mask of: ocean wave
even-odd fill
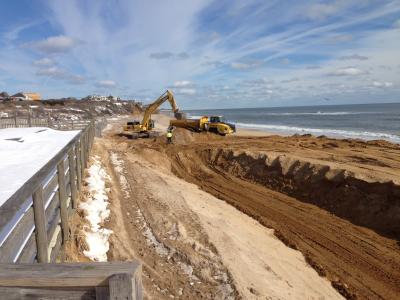
[[[400,136],[398,135],[386,133],[376,132],[360,131],[356,131],[333,129],[307,128],[290,126],[280,125],[254,124],[244,123],[235,123],[239,127],[253,129],[269,131],[281,132],[288,133],[299,133],[304,134],[308,133],[316,135],[324,135],[333,137],[350,138],[357,138],[367,140],[372,140],[381,139],[396,143],[400,143]]]
[[[338,112],[324,112],[318,111],[316,112],[296,112],[290,113],[292,112],[272,113],[262,113],[262,115],[271,116],[297,116],[310,115],[323,116],[327,116],[332,115],[330,116],[345,115],[352,115],[371,114],[377,114],[380,112],[342,112],[344,111]]]
[[[315,112],[261,112],[256,115],[269,116],[305,116],[309,115],[322,116],[332,116],[349,115],[353,115],[374,114],[381,114],[381,112],[349,112],[343,111],[331,112],[327,112],[317,111]],[[188,112],[188,116],[191,118],[199,118],[202,116],[197,115],[193,115],[189,113]]]

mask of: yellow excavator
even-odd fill
[[[143,137],[145,138],[157,136],[157,132],[153,131],[155,124],[154,120],[151,119],[151,115],[165,102],[168,100],[172,108],[172,110],[176,119],[182,119],[183,115],[184,114],[180,113],[173,94],[170,90],[168,90],[152,103],[148,105],[144,113],[143,118],[141,122],[137,121],[132,121],[128,122],[123,127],[122,135],[126,136],[133,139]]]

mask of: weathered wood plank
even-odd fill
[[[96,295],[96,300],[110,300],[109,289],[109,287],[101,286],[99,287],[95,287]]]
[[[51,171],[55,168],[58,163],[65,155],[75,142],[80,138],[80,134],[75,137],[62,149],[46,164],[33,176],[16,192],[0,207],[0,215],[2,216],[0,219],[0,229],[6,226],[8,222],[10,222],[16,213],[20,210],[24,203],[26,199],[32,195],[32,191],[36,190],[40,186]]]
[[[79,146],[80,144],[79,155],[80,153],[81,167],[81,178],[84,178],[84,171],[86,167],[85,165],[84,156],[84,147],[83,136],[82,134],[80,141]]]
[[[51,197],[58,188],[58,180],[56,174],[48,183],[44,188],[43,191],[43,196],[45,204],[46,204],[49,198],[50,197]]]
[[[78,191],[81,191],[82,185],[82,173],[81,169],[82,167],[80,158],[80,154],[79,147],[80,149],[80,144],[79,140],[78,140],[75,145],[74,149],[75,153],[75,158],[77,181],[77,187]]]
[[[67,207],[69,207],[71,201],[70,197],[71,199],[71,187],[69,182],[66,186],[66,190],[67,202]]]
[[[50,262],[55,262],[57,257],[59,256],[62,246],[62,236],[61,231],[57,236],[54,245],[50,251],[51,251],[50,258]]]
[[[72,206],[73,208],[77,208],[78,204],[77,194],[76,175],[76,169],[74,155],[75,157],[73,149],[71,149],[68,154],[69,165],[70,183],[71,196],[72,202]]]
[[[36,190],[33,195],[34,218],[35,224],[35,232],[36,236],[37,252],[38,262],[48,262],[48,255],[47,248],[48,246],[47,241],[46,218],[43,200],[43,195],[42,188],[40,185]]]
[[[81,158],[82,174],[82,178],[84,178],[84,169],[86,168],[85,153],[85,141],[84,134],[82,134],[82,136],[80,140],[80,152]]]
[[[36,237],[34,233],[32,233],[27,243],[21,253],[17,261],[17,263],[33,263],[37,254],[36,241]]]
[[[39,263],[35,264],[0,264],[0,286],[19,287],[36,287],[40,286],[53,287],[74,287],[97,286],[108,286],[108,278],[115,274],[120,274],[124,273],[133,274],[140,276],[141,272],[141,264],[137,261],[131,262],[78,263],[43,264]]]
[[[47,233],[47,237],[49,243],[53,236],[55,231],[56,231],[57,226],[59,226],[61,221],[60,212],[59,208],[57,208],[55,212],[56,212],[53,219],[51,221],[47,226],[48,228]]]
[[[61,224],[63,236],[63,241],[68,241],[69,239],[69,232],[68,215],[67,204],[66,202],[67,200],[65,182],[65,176],[64,161],[63,161],[58,164],[57,169],[58,176],[59,192],[60,211],[61,215]]]
[[[65,156],[63,163],[64,161],[64,166],[65,176],[66,174],[66,173],[69,168],[68,156],[67,155],[69,153],[66,153],[66,157]]]
[[[117,300],[136,300],[135,289],[134,284],[135,286],[134,278],[132,274],[117,274],[110,277],[109,282],[110,295],[110,299]]]
[[[59,215],[59,205],[60,207],[59,200],[59,196],[57,191],[53,196],[50,203],[46,209],[46,214],[47,226],[48,230],[51,223],[53,223],[54,218],[58,215]]]
[[[53,300],[78,300],[76,299],[85,300],[97,300],[96,298],[95,289],[90,287],[86,288],[76,288],[72,289],[64,288],[59,288],[55,289],[49,288],[26,288],[0,287],[0,294],[1,299],[13,300],[28,299]]]
[[[70,175],[69,166],[68,169],[65,173],[65,185],[68,185],[70,182]]]
[[[32,233],[32,229],[34,228],[34,214],[33,209],[31,206],[21,219],[11,233],[3,244],[0,249],[0,262],[14,262],[16,259],[16,255],[18,251],[23,245],[27,240]]]

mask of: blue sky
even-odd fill
[[[282,0],[255,0],[239,1],[235,0],[147,1],[119,0],[107,1],[71,0],[65,1],[51,0],[16,0],[0,2],[2,17],[0,25],[0,89],[13,93],[20,91],[33,91],[41,93],[44,98],[73,96],[82,97],[91,94],[111,94],[150,102],[167,88],[173,89],[181,108],[196,108],[251,107],[386,102],[400,102],[400,0],[340,0],[324,1]]]

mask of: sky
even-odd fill
[[[2,16],[0,27],[0,89],[11,94],[22,91],[39,92],[43,98],[82,97],[91,94],[113,95],[150,103],[167,89],[173,90],[179,106],[184,109],[203,108],[226,108],[400,102],[400,0],[333,0],[329,1],[279,0],[193,0],[189,1],[81,0],[19,0],[9,1],[1,0],[0,5]]]

